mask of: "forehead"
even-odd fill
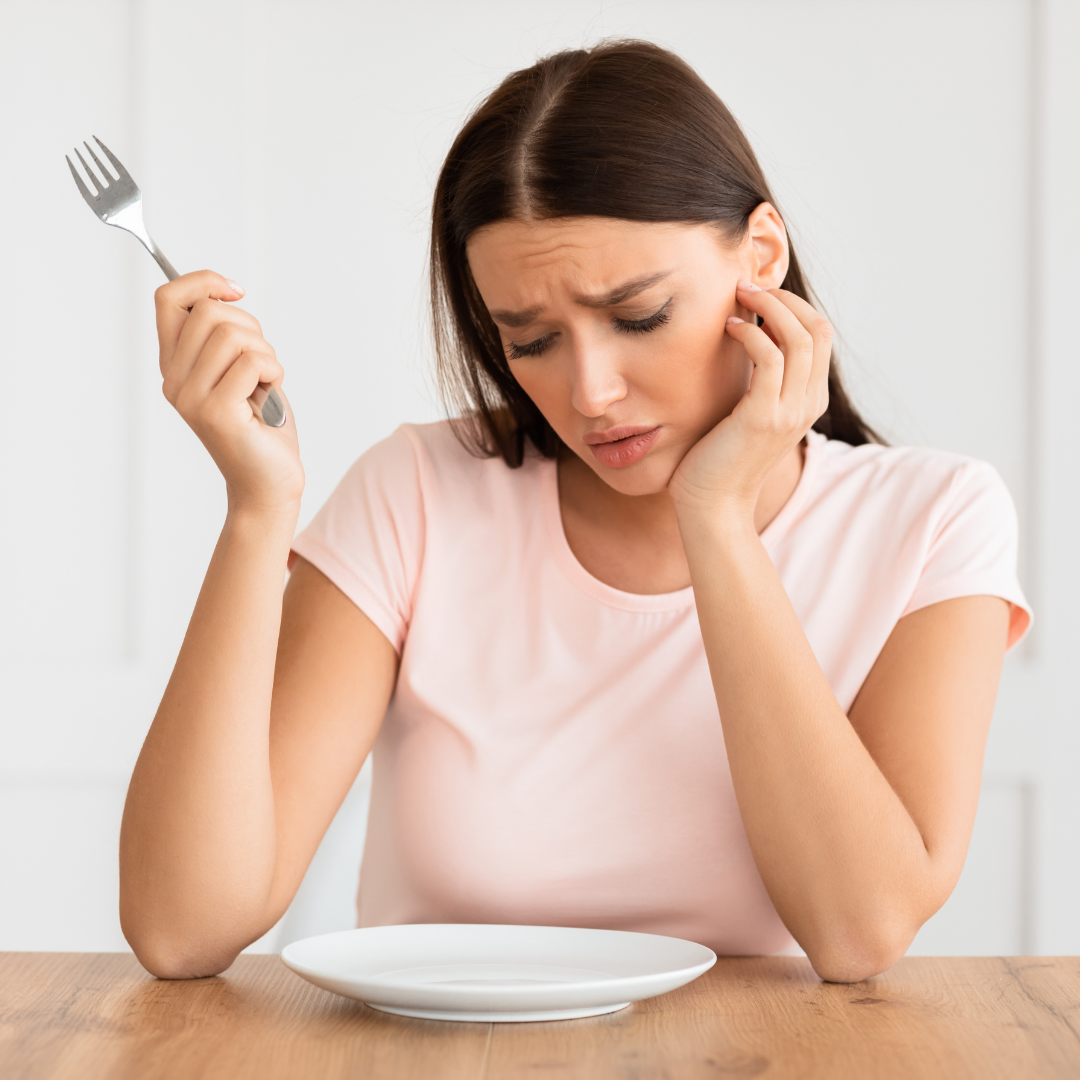
[[[715,248],[717,239],[708,226],[679,223],[642,223],[602,217],[583,217],[536,221],[504,220],[479,229],[468,238],[467,251],[470,267],[482,293],[495,292],[502,294],[523,288],[561,283],[581,290],[609,287],[639,272],[646,273],[662,265],[681,263],[693,255],[694,249],[706,243]]]

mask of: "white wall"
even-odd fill
[[[1080,12],[1074,0],[716,0],[369,2],[219,0],[178,5],[146,0],[0,0],[0,199],[1,555],[7,571],[0,615],[0,949],[123,949],[116,916],[116,838],[125,782],[175,655],[224,511],[221,483],[204,451],[159,395],[151,297],[161,274],[132,238],[97,223],[76,193],[61,155],[96,133],[120,156],[145,191],[148,226],[179,270],[209,265],[237,279],[287,368],[309,480],[303,518],[310,517],[352,459],[402,421],[437,417],[424,324],[425,239],[430,189],[442,155],[467,109],[506,72],[550,50],[614,35],[647,37],[680,51],[726,99],[759,150],[820,293],[843,336],[846,373],[864,410],[896,441],[939,445],[993,461],[1012,488],[1024,521],[1023,576],[1040,620],[1032,642],[1008,659],[969,864],[954,898],[920,935],[914,951],[955,953],[1080,952],[1080,788],[1075,661],[1077,491],[1072,440],[1080,365],[1070,314],[1078,292],[1080,79],[1073,58],[1080,39]],[[347,923],[365,812],[362,780],[334,828],[284,926],[263,945]]]

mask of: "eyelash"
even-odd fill
[[[651,315],[639,320],[633,320],[613,319],[613,324],[617,330],[626,333],[645,333],[650,332],[667,323],[671,316],[667,309],[671,302],[670,298],[660,309]]]
[[[511,359],[521,359],[539,356],[550,345],[554,335],[548,334],[532,342],[522,345],[518,345],[512,342],[508,346],[509,354]]]
[[[667,309],[671,302],[670,298],[660,309],[651,315],[639,320],[628,320],[615,318],[611,321],[617,331],[625,333],[648,333],[668,323],[672,315]],[[523,345],[518,345],[512,342],[508,346],[510,359],[522,359],[541,355],[551,343],[555,334],[549,334]]]

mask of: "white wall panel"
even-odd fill
[[[4,776],[0,782],[0,865],[3,869],[3,884],[0,888],[0,950],[118,951],[127,948],[119,926],[116,853],[125,786],[111,779],[63,775],[41,778]]]
[[[1080,607],[1080,482],[1077,469],[1078,403],[1080,399],[1080,340],[1076,328],[1077,298],[1080,294],[1080,140],[1080,66],[1076,61],[1080,32],[1080,5],[1072,0],[1045,0],[1043,26],[1041,115],[1043,158],[1039,176],[1038,225],[1040,237],[1039,307],[1036,311],[1041,357],[1036,428],[1033,441],[1039,512],[1037,563],[1043,581],[1037,675],[1024,699],[1024,751],[1037,778],[1036,920],[1038,949],[1055,954],[1080,954],[1080,707],[1077,655],[1080,651],[1077,611]]]
[[[984,782],[977,818],[963,874],[950,900],[920,931],[908,952],[912,955],[1020,955],[1033,951],[1028,858],[1033,809],[1030,789],[1024,784],[990,777]]]
[[[0,621],[0,667],[67,661],[117,662],[125,655],[128,587],[124,564],[129,552],[127,463],[129,440],[126,371],[130,354],[128,250],[118,230],[86,229],[93,217],[75,190],[62,155],[94,134],[123,143],[129,137],[127,4],[120,2],[85,5],[72,3],[5,4],[0,39],[0,101],[4,102],[0,131],[5,164],[0,181],[0,368],[4,374],[0,429],[0,498],[4,526],[0,531],[0,558],[6,570],[4,606],[10,616]]]

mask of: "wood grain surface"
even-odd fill
[[[544,1024],[459,1024],[397,1018],[313,987],[289,971],[274,956],[244,956],[221,978],[166,983],[149,977],[129,954],[0,954],[0,1075],[6,1080],[205,1078],[289,1080],[384,1077],[400,1080],[471,1080],[531,1077],[690,1080],[739,1077],[798,1078],[1010,1078],[1080,1078],[1080,958],[909,958],[883,976],[855,985],[822,984],[803,958],[725,958],[691,985],[606,1017]]]

